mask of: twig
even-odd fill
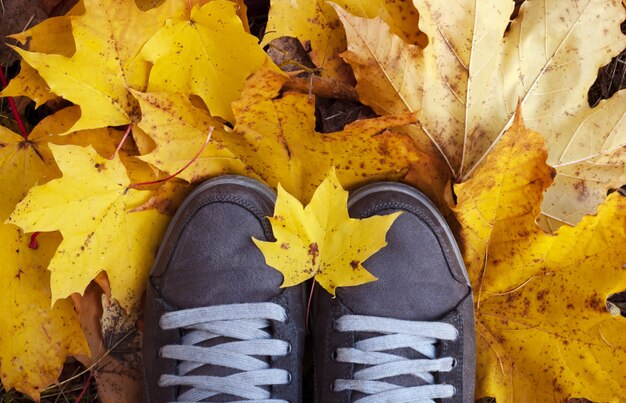
[[[129,124],[121,140],[113,154],[110,156],[109,160],[113,160],[114,159],[116,154],[120,151],[124,143],[131,131],[132,125],[132,124],[133,123]]]

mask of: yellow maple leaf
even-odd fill
[[[47,19],[26,31],[10,36],[33,52],[63,55],[69,57],[76,51],[72,34],[70,18],[66,16],[62,16]],[[20,64],[20,70],[17,76],[10,81],[7,87],[0,92],[0,96],[25,96],[35,101],[37,107],[56,97],[51,91],[44,79],[29,64],[22,60]],[[67,14],[79,14],[84,11],[79,4]]]
[[[28,141],[7,129],[0,127],[0,186],[2,193],[0,200],[0,260],[2,264],[0,268],[0,310],[3,314],[0,318],[0,375],[3,386],[7,390],[14,388],[38,400],[43,389],[58,379],[66,358],[71,355],[88,354],[87,344],[77,320],[71,301],[64,299],[52,304],[49,283],[50,274],[46,268],[61,238],[56,234],[41,234],[38,239],[38,249],[29,247],[31,237],[15,225],[5,222],[16,205],[31,187],[48,179],[56,172],[42,160],[39,149],[41,144],[44,121],[35,130]]]
[[[387,232],[400,213],[383,216],[375,216],[361,220],[349,218],[347,207],[348,192],[344,191],[333,168],[326,178],[316,190],[309,204],[305,207],[279,185],[274,215],[270,220],[276,243],[252,239],[265,256],[266,263],[282,273],[285,278],[281,287],[293,286],[313,277],[327,291],[334,296],[337,287],[357,286],[377,279],[363,267],[362,263],[387,244],[385,238]]]
[[[306,49],[310,49],[310,55],[314,64],[322,68],[322,76],[329,76],[347,83],[353,83],[352,74],[349,67],[344,63],[338,55],[346,49],[346,38],[336,14],[330,4],[323,1],[295,0],[296,1],[274,0],[270,9],[266,31],[262,44],[266,45],[274,39],[284,36],[296,37],[302,42]],[[394,32],[409,43],[426,45],[426,39],[418,30],[418,15],[411,1],[372,0],[335,0],[334,3],[361,17],[373,18],[380,15],[383,20],[393,27]]]
[[[236,173],[241,174],[245,172],[244,164],[235,158],[234,154],[225,147],[222,137],[229,135],[223,131],[223,124],[214,119],[204,110],[194,107],[187,97],[181,94],[159,93],[139,93],[133,90],[133,94],[139,101],[142,112],[142,119],[138,126],[155,141],[155,148],[149,153],[138,158],[170,174],[174,174],[191,161],[194,162],[176,176],[191,182],[195,182],[211,176],[227,173]],[[203,149],[207,136],[213,127],[210,141]],[[194,159],[199,150],[203,150],[201,154]]]
[[[416,114],[404,114],[357,121],[349,125],[341,132],[323,134],[315,131],[314,100],[305,94],[286,92],[277,97],[283,84],[289,78],[269,68],[262,68],[248,79],[240,100],[232,104],[236,119],[235,131],[224,136],[223,140],[226,147],[246,164],[249,175],[256,175],[274,188],[280,183],[290,193],[300,200],[307,201],[332,167],[336,166],[339,177],[346,187],[351,187],[374,180],[402,178],[413,162],[418,159],[414,144],[409,137],[386,129],[416,122]]]
[[[35,68],[48,85],[52,92],[80,106],[82,113],[81,117],[68,132],[72,131],[127,124],[137,118],[137,103],[128,92],[129,87],[143,89],[147,82],[150,65],[138,57],[138,53],[147,40],[159,29],[167,17],[183,15],[186,5],[181,2],[169,0],[157,8],[143,12],[137,8],[133,1],[117,0],[84,0],[85,13],[69,17],[75,42],[76,50],[71,56],[27,51],[18,48],[14,48],[31,67]],[[45,36],[45,32],[41,32],[38,37]]]
[[[453,3],[443,0],[414,0],[420,15],[420,29],[429,36],[429,45],[422,50],[402,42],[381,18],[368,20],[338,9],[348,40],[348,52],[343,56],[351,65],[359,81],[357,88],[361,101],[381,114],[420,110],[420,128],[438,147],[457,181],[465,180],[494,146],[511,123],[519,99],[524,109],[529,127],[544,134],[548,150],[548,163],[557,169],[556,183],[547,193],[543,208],[544,213],[557,221],[576,223],[584,214],[591,213],[609,189],[621,186],[626,180],[626,166],[621,149],[626,145],[626,92],[622,91],[591,109],[586,95],[601,68],[626,46],[626,37],[620,32],[620,24],[626,16],[622,0],[570,0],[539,4],[523,3],[516,19],[509,21],[515,3],[465,0]],[[597,163],[609,163],[602,169],[597,169]]]
[[[25,199],[18,204],[9,221],[27,231],[60,231],[64,238],[47,268],[51,273],[50,281],[53,302],[76,292],[82,293],[90,282],[100,271],[106,271],[111,285],[112,294],[125,309],[129,310],[138,303],[145,287],[145,280],[154,254],[167,221],[166,217],[154,211],[128,212],[149,200],[152,192],[132,189],[126,170],[118,155],[111,160],[100,157],[92,147],[49,145],[63,177],[31,189]]]
[[[613,192],[599,208],[597,216],[587,216],[575,227],[563,226],[553,235],[544,233],[535,222],[540,210],[542,194],[552,181],[553,170],[546,164],[547,153],[541,135],[525,128],[519,110],[512,126],[467,182],[454,186],[459,201],[454,210],[461,227],[460,233],[464,247],[463,254],[474,291],[477,338],[477,376],[476,397],[493,396],[500,402],[564,401],[571,397],[583,397],[596,401],[617,401],[626,394],[626,373],[614,369],[626,366],[626,318],[610,315],[605,299],[626,289],[624,266],[626,259],[626,197]]]
[[[148,88],[149,92],[168,92],[199,96],[204,102],[213,116],[218,116],[232,121],[233,117],[229,104],[239,98],[246,77],[262,65],[267,57],[257,42],[256,38],[245,31],[237,14],[237,5],[230,1],[216,0],[201,6],[192,7],[190,18],[168,19],[165,25],[149,39],[141,51],[141,57],[153,64],[150,74]]]

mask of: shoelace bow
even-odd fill
[[[161,318],[159,324],[163,330],[178,329],[186,331],[179,345],[165,345],[160,351],[161,357],[178,361],[177,374],[162,374],[159,380],[159,386],[164,387],[178,386],[190,388],[179,396],[177,402],[198,402],[211,397],[222,394],[237,396],[244,402],[287,403],[283,400],[271,399],[270,392],[260,386],[288,384],[291,380],[291,375],[287,370],[271,368],[269,364],[251,356],[287,356],[291,350],[291,345],[285,341],[274,339],[266,329],[274,321],[284,322],[287,318],[285,310],[281,306],[271,303],[254,303],[225,305],[189,309],[166,313]],[[197,375],[188,374],[203,365],[226,367],[241,371],[225,377]],[[237,340],[206,347],[196,345],[218,337],[224,337]]]
[[[383,335],[362,340],[355,343],[353,348],[338,348],[333,357],[340,362],[365,365],[367,367],[354,372],[354,380],[336,379],[332,387],[336,391],[351,390],[369,395],[354,402],[363,403],[390,401],[395,402],[434,401],[433,399],[452,397],[455,392],[453,385],[434,384],[435,379],[432,372],[448,372],[455,366],[455,360],[451,357],[436,358],[435,343],[439,340],[454,340],[459,336],[455,326],[441,322],[419,322],[358,315],[346,315],[339,318],[334,325],[338,332],[360,332],[379,333]],[[427,384],[413,387],[401,386],[382,381],[384,379],[402,375],[416,375]],[[393,354],[382,352],[401,348],[411,348],[428,358],[425,359],[411,359]]]

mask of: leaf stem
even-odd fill
[[[208,144],[211,138],[212,134],[214,130],[214,127],[211,127],[204,143],[202,146],[190,161],[186,163],[183,167],[173,174],[165,178],[153,181],[146,182],[142,182],[129,185],[129,188],[134,188],[156,184],[160,183],[165,182],[177,176],[192,164],[201,154],[204,150]]]
[[[11,110],[16,121],[22,133],[23,139],[27,139],[29,134],[19,114],[13,97],[7,96],[8,100]],[[2,89],[6,88],[8,84],[5,74],[2,68],[0,68],[0,80],[2,84]]]
[[[307,306],[305,318],[305,328],[308,327],[309,319],[308,321],[309,317],[310,308],[312,300],[314,288],[316,283],[315,280],[313,280],[309,297],[307,304]]]
[[[29,248],[34,249],[38,249],[39,245],[37,239],[41,232],[39,231],[32,233],[31,238],[29,244]]]
[[[125,141],[131,132],[132,124],[133,123],[129,124],[121,140],[113,154],[109,157],[109,160],[113,160],[114,159],[116,154],[120,151]]]

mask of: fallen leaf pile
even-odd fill
[[[375,280],[361,264],[385,244],[385,234],[396,216],[359,221],[347,217],[345,191],[378,180],[404,181],[420,189],[438,205],[457,233],[474,291],[477,333],[477,397],[495,397],[497,401],[560,401],[579,396],[595,401],[620,401],[626,393],[626,321],[606,299],[626,289],[626,199],[618,188],[626,184],[626,92],[622,90],[591,107],[588,94],[601,69],[626,47],[620,25],[626,18],[625,4],[619,0],[508,1],[380,0],[339,0],[332,2],[272,0],[262,40],[255,38],[259,20],[247,16],[254,2],[238,0],[147,1],[81,0],[67,12],[12,35],[21,60],[19,71],[2,90],[2,111],[13,118],[0,120],[0,203],[1,270],[0,376],[4,389],[14,388],[38,400],[43,389],[57,382],[65,361],[70,355],[93,367],[103,402],[137,399],[140,379],[126,373],[123,380],[98,369],[99,362],[115,360],[103,349],[103,335],[113,332],[110,318],[126,316],[124,331],[139,314],[147,276],[164,230],[183,197],[199,182],[225,173],[255,177],[279,192],[272,224],[277,243],[256,242],[270,264],[283,273],[286,287],[313,277],[332,295],[335,288]],[[5,106],[12,97],[29,98],[45,118],[23,122],[24,107]],[[285,36],[297,38],[299,51],[282,45]],[[339,117],[343,124],[324,130]],[[104,290],[104,313],[98,290]]]

